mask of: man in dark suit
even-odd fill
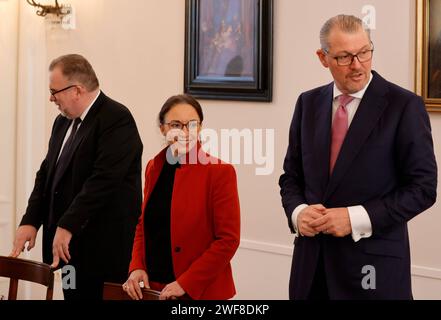
[[[29,200],[26,212],[17,231],[11,256],[17,257],[29,241],[28,250],[34,247],[38,228],[43,224],[43,260],[55,268],[67,264],[75,268],[75,275],[69,274],[68,287],[63,286],[65,299],[101,299],[103,281],[124,282],[127,275],[136,224],[141,208],[141,167],[142,145],[135,122],[129,110],[100,91],[98,79],[92,67],[86,59],[79,55],[67,55],[55,59],[50,66],[50,100],[57,105],[61,113],[55,120],[52,130],[48,152],[36,176],[35,185]]]
[[[289,290],[291,299],[412,299],[409,244],[407,222],[418,214],[429,208],[436,201],[437,169],[434,155],[429,118],[422,99],[414,94],[387,81],[371,69],[373,46],[368,29],[364,28],[362,21],[354,16],[339,15],[327,21],[320,32],[321,46],[317,54],[323,66],[330,69],[335,82],[301,94],[297,102],[289,134],[289,144],[284,164],[284,172],[280,179],[282,201],[292,232],[296,234]]]

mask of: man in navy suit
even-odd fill
[[[412,299],[409,243],[407,225],[408,221],[434,204],[436,199],[437,171],[429,118],[422,99],[414,94],[385,80],[371,68],[374,47],[368,30],[360,19],[353,16],[339,15],[327,21],[322,28],[320,35],[321,47],[317,54],[323,66],[329,69],[334,79],[333,83],[305,92],[298,98],[289,134],[289,144],[280,181],[282,201],[291,231],[296,234],[289,290],[291,299]]]

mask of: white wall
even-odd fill
[[[237,298],[248,299],[286,299],[291,259],[292,240],[280,202],[278,181],[287,144],[289,124],[297,96],[303,91],[331,81],[330,73],[322,68],[314,54],[319,45],[318,32],[323,22],[331,16],[342,12],[360,15],[365,1],[358,0],[310,1],[275,0],[274,33],[274,98],[272,103],[259,103],[220,101],[202,101],[206,119],[204,126],[211,128],[275,128],[275,172],[269,176],[255,176],[253,166],[237,166],[242,215],[242,245],[233,263],[238,292]],[[77,12],[77,29],[73,31],[51,30],[46,35],[47,66],[50,60],[62,54],[75,52],[84,54],[95,67],[105,93],[127,105],[135,116],[144,144],[144,164],[161,148],[162,141],[156,126],[156,115],[165,99],[172,94],[182,92],[184,59],[184,0],[131,0],[130,4],[123,0],[70,0]],[[413,90],[414,76],[415,0],[370,0],[377,13],[377,30],[372,34],[375,47],[374,68],[388,79],[406,88]],[[441,227],[441,219],[437,205],[410,223],[415,298],[441,298],[441,247],[438,237]],[[441,159],[440,143],[441,139],[441,115],[431,114],[437,159]],[[51,123],[57,112],[53,106],[46,102],[45,139],[49,137]]]
[[[18,45],[16,36],[18,23],[18,7],[16,2],[0,2],[0,64],[1,68],[0,77],[0,97],[2,97],[0,111],[0,126],[2,129],[0,136],[0,147],[3,152],[2,157],[2,162],[0,168],[0,200],[0,228],[2,234],[7,234],[10,238],[13,227],[13,215],[15,199],[14,184],[15,142],[15,128],[16,116],[15,112],[17,83],[17,55]],[[5,254],[8,249],[3,243],[0,243],[0,254]]]
[[[0,159],[0,237],[0,255],[10,254],[10,243],[15,225],[14,221],[15,201],[15,178],[14,174],[15,168],[15,130],[16,116],[15,109],[16,105],[17,75],[17,47],[18,7],[17,2],[0,2],[0,100],[0,148],[2,152]],[[6,293],[7,283],[4,279],[0,279],[0,297]]]
[[[1,115],[0,134],[2,153],[0,160],[1,179],[2,183],[0,187],[2,191],[0,219],[0,254],[7,255],[11,251],[14,232],[26,208],[28,198],[32,190],[35,176],[46,151],[47,141],[45,132],[46,127],[51,126],[53,118],[49,119],[50,123],[46,123],[46,100],[47,84],[45,80],[47,76],[46,55],[46,26],[43,20],[35,15],[35,10],[24,1],[14,0],[0,1],[0,41],[1,45],[0,56],[0,79]],[[41,260],[41,233],[37,242],[36,248],[32,251],[23,253],[22,258]],[[32,298],[36,287],[28,284],[21,284],[19,292],[19,298]],[[1,290],[0,295],[5,294]],[[45,295],[36,295],[40,297]]]

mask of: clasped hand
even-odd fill
[[[308,237],[313,237],[318,234],[322,233],[338,237],[344,237],[352,233],[352,231],[348,208],[326,208],[320,204],[315,205],[311,205],[303,209],[299,214],[297,218],[297,227],[301,235]]]

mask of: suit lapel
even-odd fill
[[[99,97],[92,106],[86,116],[86,117],[79,128],[75,136],[72,147],[72,151],[69,155],[69,158],[66,159],[66,164],[63,169],[63,171],[56,175],[60,178],[53,182],[55,188],[61,179],[65,173],[70,164],[77,149],[86,135],[89,133],[93,126],[94,121],[103,101],[104,97],[105,97],[103,93],[100,93]],[[58,151],[56,159],[57,160],[60,149]],[[63,138],[64,141],[64,135]]]
[[[386,81],[373,71],[374,77],[370,85],[366,91],[351,124],[341,149],[337,160],[324,197],[324,202],[326,202],[338,186],[349,168],[353,163],[356,157],[380,118],[384,110],[387,105],[387,101],[384,97],[388,90]]]
[[[67,132],[72,122],[72,121],[64,117],[60,116],[60,123],[54,131],[52,136],[54,140],[52,144],[52,148],[48,154],[48,166],[49,170],[47,175],[48,179],[52,179],[53,174],[55,169],[59,153],[60,153],[63,142]],[[46,183],[46,188],[51,184]]]
[[[319,96],[316,97],[313,103],[315,109],[314,124],[313,128],[315,128],[313,143],[316,154],[314,158],[315,163],[314,167],[318,169],[316,173],[321,184],[322,191],[324,192],[328,183],[329,177],[329,164],[330,142],[330,132],[332,117],[332,109],[333,83],[323,88]]]

